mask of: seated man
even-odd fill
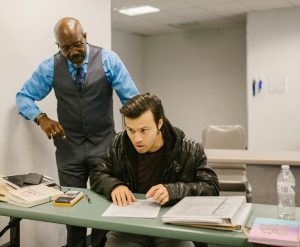
[[[186,138],[184,134],[180,129],[173,127],[165,116],[162,104],[157,96],[148,94],[142,94],[132,98],[122,107],[120,111],[123,116],[125,131],[116,135],[107,153],[91,172],[91,188],[95,191],[104,195],[116,205],[125,206],[134,202],[136,199],[133,193],[145,193],[147,198],[152,197],[155,201],[161,205],[171,205],[177,202],[185,196],[217,196],[219,193],[218,180],[214,171],[207,167],[207,159],[201,144]],[[110,231],[107,234],[107,239],[106,246],[109,247],[145,246],[184,247],[194,246],[191,241],[186,241],[153,237]]]

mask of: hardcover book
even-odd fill
[[[267,218],[256,218],[252,227],[248,235],[248,241],[252,243],[257,243],[261,244],[277,246],[294,247],[300,247],[299,228],[299,224],[297,221],[277,219]]]

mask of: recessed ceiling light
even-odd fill
[[[124,8],[118,10],[118,12],[129,16],[132,16],[146,14],[155,12],[159,12],[160,10],[160,9],[150,6],[146,5],[148,6],[142,6],[127,8],[126,9]]]

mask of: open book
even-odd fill
[[[209,228],[224,230],[241,231],[247,220],[252,210],[252,203],[246,203],[246,196],[222,196],[218,197],[212,196],[194,196],[190,197],[185,197],[162,216],[162,221],[165,223],[169,223],[173,224]]]
[[[63,194],[63,191],[61,191],[51,187],[49,187],[43,184],[38,184],[40,185],[34,185],[25,187],[15,190],[10,190],[8,194],[7,195],[7,201],[8,203],[24,207],[30,207],[45,203],[54,200],[58,197]]]

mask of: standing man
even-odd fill
[[[89,173],[92,167],[106,151],[115,133],[113,115],[113,103],[112,94],[114,88],[123,104],[130,98],[138,94],[138,90],[120,58],[113,51],[87,44],[87,36],[78,20],[74,18],[68,17],[59,20],[55,27],[54,32],[59,50],[58,53],[42,62],[29,80],[25,82],[20,92],[17,93],[16,99],[20,114],[26,119],[34,121],[50,139],[52,138],[56,147],[56,158],[60,184],[66,186],[86,188]],[[57,100],[57,109],[58,121],[51,119],[34,104],[48,95],[53,87]],[[86,229],[81,227],[67,226],[68,233],[67,242],[67,247],[86,247]],[[101,246],[104,234],[103,230],[93,230],[91,238],[92,246]]]
[[[171,125],[165,116],[161,101],[155,95],[141,94],[130,99],[120,110],[124,120],[125,131],[116,135],[106,155],[101,158],[97,165],[91,170],[91,188],[111,200],[117,205],[124,206],[133,203],[136,199],[133,193],[145,193],[147,198],[152,197],[159,205],[170,205],[175,203],[186,196],[217,196],[219,192],[218,180],[214,171],[207,167],[207,159],[201,144],[186,138],[183,131]],[[107,235],[106,247],[129,247],[133,246],[140,247],[187,247],[194,246],[192,242],[152,237],[109,231]]]

